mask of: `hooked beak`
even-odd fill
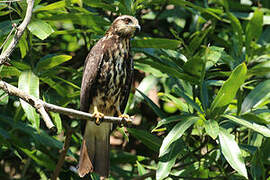
[[[135,25],[136,32],[140,32],[141,30],[141,29],[140,25]]]

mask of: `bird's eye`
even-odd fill
[[[124,21],[127,25],[128,24],[131,22],[131,19],[127,18],[125,18]]]

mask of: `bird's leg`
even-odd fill
[[[104,117],[104,114],[98,111],[98,110],[97,106],[94,106],[94,110],[93,115],[96,119],[95,123],[98,125],[100,125],[101,121],[100,123],[100,119]]]

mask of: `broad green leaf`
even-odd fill
[[[0,105],[4,105],[8,104],[9,98],[8,94],[4,91],[1,89],[0,90]]]
[[[72,57],[73,56],[65,55],[48,55],[44,57],[40,59],[41,60],[37,63],[36,68],[38,72],[43,70],[47,70],[59,65],[71,59]]]
[[[141,130],[133,128],[128,128],[128,132],[137,139],[139,140],[146,146],[150,149],[156,152],[158,152],[161,145],[161,139],[156,136],[153,135],[144,130]]]
[[[227,161],[231,166],[234,169],[241,175],[247,178],[247,170],[244,161],[243,157],[242,157],[240,149],[238,145],[234,139],[234,136],[227,132],[225,129],[221,128],[220,127],[219,136],[219,140],[221,148],[222,153]]]
[[[270,97],[270,80],[267,80],[260,83],[247,95],[242,104],[241,108],[241,112],[244,113],[248,112],[252,110],[252,108],[255,108],[262,102],[266,99]]]
[[[160,149],[159,157],[162,157],[167,151],[167,150],[171,144],[177,140],[179,140],[186,130],[197,121],[198,121],[199,117],[195,117],[197,116],[193,117],[186,117],[181,121],[175,125],[164,139],[162,143],[162,145]]]
[[[259,8],[257,8],[254,13],[253,16],[249,22],[246,27],[246,45],[248,52],[249,50],[251,45],[251,41],[253,40],[257,41],[259,38],[262,32],[263,24],[263,11]]]
[[[151,99],[147,97],[144,93],[137,89],[138,92],[142,95],[144,99],[147,103],[149,106],[150,107],[151,107],[158,117],[159,116],[161,118],[165,118],[166,115],[164,113]]]
[[[39,78],[31,71],[23,71],[19,77],[18,84],[18,88],[24,91],[24,92],[37,98],[39,98]],[[38,130],[39,126],[39,116],[36,111],[37,110],[21,99],[20,100],[21,104],[24,111],[28,119],[36,129],[37,128]]]
[[[206,133],[214,139],[216,139],[219,133],[219,126],[217,122],[218,121],[213,120],[209,119],[211,120],[206,120],[205,123],[205,127]]]
[[[50,24],[46,23],[45,21],[39,20],[34,20],[36,21],[32,21],[27,27],[31,33],[38,37],[39,39],[43,40],[45,39],[54,32],[54,31]]]
[[[156,173],[156,178],[157,180],[161,180],[167,177],[169,174],[171,170],[171,169],[174,165],[177,157],[182,150],[183,149],[184,149],[183,143],[181,140],[177,140],[169,146],[169,147],[162,157],[159,158],[159,160]]]
[[[181,42],[177,40],[161,38],[146,38],[144,39],[136,39],[131,41],[131,43],[132,47],[141,48],[157,48],[172,49],[177,49]]]
[[[265,126],[257,124],[257,123],[247,121],[247,120],[235,117],[236,116],[227,115],[223,115],[223,117],[228,118],[228,119],[233,121],[234,122],[247,127],[248,128],[249,128],[267,137],[270,137],[270,129]]]
[[[244,82],[246,77],[247,69],[245,63],[242,63],[234,69],[230,76],[225,82],[222,86],[214,100],[211,105],[210,110],[212,114],[217,108],[221,108],[229,104],[234,98],[237,92],[240,87]]]

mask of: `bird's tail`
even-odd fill
[[[101,123],[99,126],[94,123],[95,122],[87,121],[85,129],[85,131],[81,148],[80,153],[80,158],[78,172],[80,177],[82,177],[88,173],[93,171],[103,177],[108,177],[109,173],[109,164],[110,160],[109,156],[110,136],[111,127],[111,123]]]

